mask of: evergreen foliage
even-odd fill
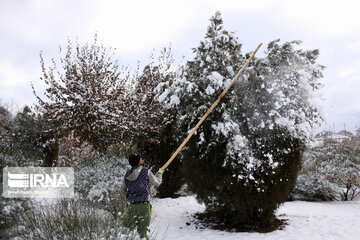
[[[11,119],[12,116],[11,115],[10,111],[4,106],[0,105],[0,135],[5,129],[5,127]]]
[[[1,106],[0,104],[0,149],[3,154],[7,149],[9,149],[9,140],[7,132],[9,131],[9,124],[11,121],[13,117],[9,110],[8,110],[6,106]]]
[[[278,205],[287,200],[291,188],[295,183],[305,142],[310,136],[311,131],[322,119],[315,101],[315,94],[321,86],[318,79],[322,77],[323,67],[315,62],[319,53],[317,50],[311,51],[296,50],[296,46],[301,42],[294,41],[280,45],[278,39],[269,44],[264,58],[258,58],[253,61],[236,85],[225,96],[189,142],[182,156],[184,173],[190,190],[196,193],[199,200],[205,203],[208,214],[235,227],[244,224],[269,223]],[[194,50],[195,55],[194,60],[188,62],[183,70],[182,77],[175,81],[166,102],[177,107],[178,115],[178,127],[183,134],[182,139],[191,130],[228,84],[235,74],[233,70],[239,70],[247,58],[241,54],[241,45],[235,35],[223,29],[221,16],[218,11],[210,20],[210,24],[204,41],[200,42],[200,46]]]
[[[44,119],[43,115],[34,113],[28,106],[26,106],[6,123],[1,134],[2,138],[1,151],[17,160],[12,165],[22,166],[29,165],[40,165],[49,167],[55,165],[57,158],[57,138],[52,130],[52,126]]]

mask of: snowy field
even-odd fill
[[[174,199],[154,199],[152,202],[152,216],[151,231],[156,234],[156,239],[197,240],[204,240],[208,239],[221,240],[231,240],[236,239],[257,240],[261,239],[272,240],[272,239],[303,240],[309,239],[314,240],[328,240],[335,239],[339,240],[352,239],[350,240],[360,239],[360,201],[346,202],[307,202],[301,201],[287,202],[280,207],[277,212],[277,216],[281,219],[288,219],[287,224],[283,230],[279,230],[269,233],[234,233],[208,229],[200,229],[201,225],[194,224],[195,220],[192,215],[205,209],[204,205],[199,204],[193,196]]]

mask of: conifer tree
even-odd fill
[[[180,77],[172,86],[173,91],[168,99],[170,104],[177,105],[180,127],[181,138],[187,136],[188,131],[192,129],[199,120],[228,84],[235,74],[234,72],[241,66],[243,59],[241,52],[241,45],[233,33],[230,33],[223,29],[223,25],[220,12],[218,12],[210,19],[210,25],[206,34],[205,40],[200,42],[200,47],[192,49],[195,55],[194,60],[187,62],[186,66],[182,69],[182,73]],[[229,113],[225,105],[231,101],[232,92],[229,92],[223,99],[220,105],[216,107],[209,117],[209,121],[204,122],[197,132],[194,138],[199,149],[194,152],[201,154],[198,156],[205,156],[211,150],[206,147],[202,148],[204,146],[222,144],[218,141],[222,134],[220,128],[228,119]],[[227,142],[223,138],[221,142]],[[207,131],[210,129],[214,131]]]
[[[5,130],[5,126],[10,122],[12,116],[11,115],[10,111],[4,106],[0,105],[0,134]]]
[[[242,77],[241,82],[235,88],[236,92],[232,115],[239,126],[239,132],[237,138],[242,139],[240,148],[237,144],[228,145],[228,160],[224,160],[226,166],[233,174],[230,185],[235,186],[239,195],[238,204],[234,205],[235,211],[227,217],[223,217],[239,223],[256,224],[269,224],[274,216],[274,212],[281,203],[287,200],[291,189],[294,185],[301,166],[301,161],[306,141],[310,139],[312,131],[323,120],[316,101],[316,94],[322,85],[320,81],[324,67],[316,62],[319,52],[318,50],[306,51],[297,49],[299,41],[288,42],[281,45],[279,39],[269,43],[264,58],[255,59],[250,68]],[[229,203],[237,200],[231,199]],[[232,212],[229,208],[227,212]]]
[[[193,61],[188,61],[185,67],[183,68],[181,77],[174,82],[170,96],[167,98],[169,103],[177,106],[178,118],[179,141],[182,141],[229,83],[245,60],[241,53],[241,45],[235,35],[225,30],[222,21],[221,15],[218,11],[211,19],[204,41],[201,41],[199,47],[192,49],[195,55]],[[231,134],[238,126],[231,118],[231,113],[228,108],[233,98],[233,91],[230,91],[208,117],[206,121],[201,125],[197,132],[190,140],[182,154],[183,167],[185,176],[190,189],[196,193],[199,200],[206,203],[208,212],[212,208],[211,204],[218,204],[220,201],[214,197],[217,192],[217,186],[221,186],[224,182],[226,175],[224,171],[223,164],[227,154],[227,145],[231,139]]]
[[[322,77],[323,66],[316,63],[319,51],[310,51],[296,50],[296,46],[300,42],[291,42],[280,45],[278,40],[269,43],[265,58],[256,58],[238,81],[209,116],[190,141],[182,155],[186,180],[191,190],[196,193],[199,200],[205,203],[207,214],[235,227],[244,224],[269,224],[274,216],[274,212],[281,203],[286,201],[291,188],[294,184],[300,167],[300,163],[305,141],[309,138],[312,128],[322,121],[313,96],[321,86],[318,79]],[[241,46],[236,37],[223,29],[220,13],[211,18],[207,34],[198,48],[194,49],[195,56],[193,61],[189,61],[184,69],[183,77],[175,82],[168,101],[177,106],[179,114],[179,129],[186,135],[224,89],[234,75],[233,71],[238,70],[245,60],[240,52]]]
[[[30,107],[26,106],[12,118],[5,126],[5,130],[1,135],[2,139],[1,150],[5,153],[18,159],[18,164],[21,165],[41,165],[46,167],[50,167],[56,165],[58,147],[57,149],[57,137],[52,130],[52,126],[45,120],[43,116],[32,111]]]

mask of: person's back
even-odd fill
[[[136,166],[138,167],[133,167],[125,176],[125,183],[127,187],[127,198],[128,202],[132,204],[135,203],[148,202],[150,193],[149,184],[148,169],[144,168],[142,167],[144,166]]]
[[[140,155],[131,155],[129,158],[129,163],[132,167],[125,175],[121,190],[122,195],[126,197],[129,204],[128,211],[123,223],[125,227],[132,229],[136,227],[138,232],[141,237],[147,237],[148,227],[150,223],[151,213],[151,206],[149,202],[150,194],[150,185],[159,186],[162,181],[162,175],[163,171],[159,170],[158,174],[154,175],[150,170],[142,166],[144,161]]]

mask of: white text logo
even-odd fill
[[[49,168],[31,167],[27,168],[23,167],[6,167],[3,171],[3,190],[4,188],[3,196],[10,198],[59,198],[57,197],[66,198],[71,198],[74,194],[74,172],[72,168],[63,167],[53,168]]]

